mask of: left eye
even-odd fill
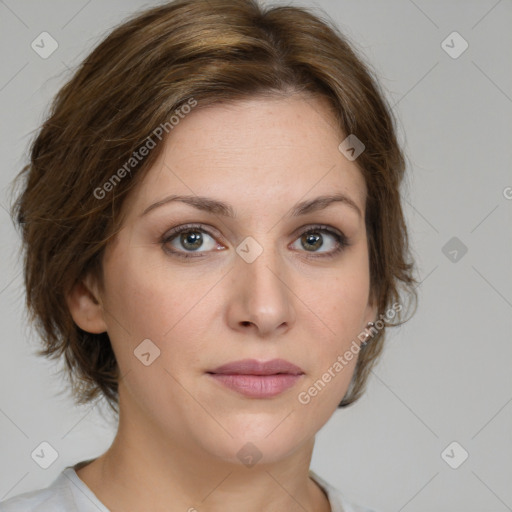
[[[194,257],[203,257],[202,253],[217,249],[222,250],[223,246],[217,243],[213,235],[200,226],[195,226],[185,225],[177,228],[168,233],[162,240],[162,244],[166,247],[166,251],[179,257],[189,258]],[[344,248],[349,245],[347,238],[344,235],[325,226],[319,226],[303,231],[292,247],[299,243],[304,250],[320,257],[333,256]],[[325,242],[327,234],[327,243]],[[199,254],[191,254],[195,252]],[[321,248],[325,250],[320,251]]]
[[[295,243],[300,243],[303,248],[308,252],[327,254],[332,254],[337,252],[347,245],[346,240],[344,236],[329,229],[325,228],[315,228],[304,232]],[[327,239],[332,239],[325,244],[325,237],[327,234]],[[319,251],[320,248],[324,248],[324,251]]]

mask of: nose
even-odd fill
[[[289,282],[291,273],[286,270],[286,264],[276,250],[267,247],[253,260],[244,256],[244,246],[240,251],[234,262],[235,267],[232,271],[230,286],[228,310],[228,323],[232,329],[244,332],[252,330],[255,335],[262,337],[267,337],[283,333],[290,329],[295,322],[296,313],[295,306],[296,297]],[[249,250],[255,250],[254,246]]]

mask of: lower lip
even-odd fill
[[[263,376],[259,375],[218,374],[210,374],[210,376],[227,387],[247,396],[255,398],[267,398],[275,396],[294,386],[303,375],[281,374],[267,375]]]

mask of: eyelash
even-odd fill
[[[204,256],[199,256],[194,253],[190,253],[172,250],[165,248],[166,244],[170,242],[180,234],[184,232],[192,232],[197,231],[205,233],[215,239],[215,235],[201,225],[195,224],[189,224],[180,226],[169,231],[163,236],[160,242],[165,251],[171,254],[185,259],[202,257]],[[298,235],[298,238],[311,233],[327,233],[335,239],[337,246],[334,250],[328,253],[312,253],[314,258],[332,258],[351,245],[348,239],[343,233],[339,233],[325,225],[317,225],[309,228]],[[196,254],[200,254],[199,250]]]

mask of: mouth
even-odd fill
[[[286,390],[292,387],[301,379],[304,374],[303,370],[297,366],[283,359],[276,359],[265,362],[250,359],[246,359],[225,364],[206,373],[216,381],[224,386],[233,390],[243,395],[254,398],[269,398],[280,394]]]

